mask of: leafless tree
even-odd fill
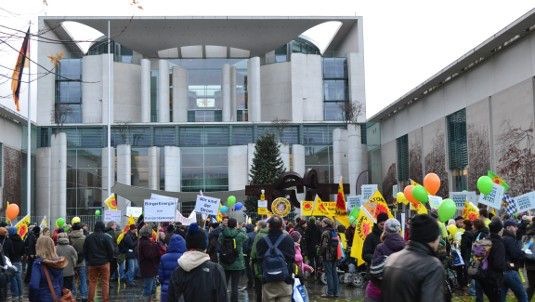
[[[351,124],[356,124],[359,122],[358,119],[365,111],[365,106],[363,103],[359,102],[354,102],[348,101],[341,104],[340,103],[340,107],[344,115],[344,120],[348,125]]]
[[[58,125],[59,127],[58,131],[61,132],[61,128],[62,129],[64,124],[67,120],[69,115],[72,111],[72,110],[69,106],[65,104],[55,103],[54,107],[54,111],[52,112],[54,123]]]
[[[388,170],[383,180],[382,185],[382,189],[383,195],[385,198],[389,203],[393,203],[392,191],[393,187],[393,186],[397,184],[396,170],[396,166],[393,162],[388,169]]]
[[[467,185],[469,190],[474,191],[476,190],[476,186],[477,180],[480,176],[485,175],[490,168],[490,147],[489,143],[488,132],[486,129],[477,128],[472,124],[467,126],[468,157],[469,161],[468,168],[467,166],[468,172]]]
[[[420,143],[416,143],[412,145],[411,146],[409,152],[409,178],[414,180],[420,183],[423,179],[422,162],[422,146]]]
[[[441,183],[440,189],[436,194],[437,196],[446,197],[449,195],[448,174],[446,170],[446,157],[444,145],[444,134],[437,131],[437,132],[433,141],[433,147],[431,151],[425,156],[425,174],[432,172],[436,174],[440,177]]]

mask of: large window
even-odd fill
[[[81,123],[82,119],[81,104],[82,100],[81,89],[81,59],[64,59],[60,61],[56,78],[56,92],[55,97],[54,120],[56,124],[73,123]]]
[[[344,109],[345,107],[345,103],[349,101],[348,93],[347,58],[323,58],[323,73],[324,107],[324,120],[329,121],[339,121],[345,119]]]
[[[101,149],[89,148],[83,148],[79,149],[71,149],[67,151],[67,209],[68,215],[86,215],[94,213],[94,209],[102,206],[102,176]]]
[[[195,147],[193,148],[181,148],[181,163],[182,185],[181,189],[183,192],[214,191],[223,191],[228,190],[228,153],[226,147]]]
[[[131,185],[141,187],[149,187],[149,176],[148,178],[149,169],[148,148],[131,148]]]
[[[309,169],[315,169],[318,174],[318,181],[321,183],[330,183],[333,175],[332,154],[332,146],[328,145],[322,146],[305,146],[305,168],[308,172]]]
[[[397,166],[398,181],[405,181],[409,180],[409,162],[408,139],[408,135],[404,135],[396,139],[397,151],[397,160],[398,168]]]
[[[467,139],[466,128],[466,112],[464,108],[448,116],[447,117],[448,143],[449,166],[452,172],[453,180],[453,189],[457,191],[467,190],[467,172],[466,167],[468,164]]]

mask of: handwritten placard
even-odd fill
[[[531,191],[533,192],[527,193],[513,198],[516,202],[517,208],[519,212],[524,212],[533,209],[535,209],[535,191]]]
[[[504,194],[505,191],[503,186],[497,184],[493,184],[493,188],[491,192],[489,194],[485,195],[481,194],[479,199],[478,202],[480,203],[496,209],[500,209],[502,205],[502,201]]]
[[[220,199],[202,195],[197,195],[197,198],[195,206],[195,210],[197,213],[209,215],[217,215],[219,207],[220,201]]]
[[[121,222],[122,217],[121,212],[120,210],[104,210],[104,216],[103,218],[105,223],[112,221],[117,222]]]
[[[347,212],[349,213],[354,208],[360,208],[360,207],[362,204],[362,196],[360,195],[349,195],[347,196],[346,197],[346,204]]]
[[[376,184],[367,184],[361,186],[361,190],[362,202],[364,202],[368,201],[371,196],[378,190],[378,185]]]
[[[144,214],[144,220],[147,222],[168,222],[175,221],[176,217],[176,211],[177,203],[178,199],[148,199],[144,200],[144,208],[143,206]]]
[[[455,202],[457,209],[461,209],[464,208],[465,201],[473,202],[475,204],[477,201],[476,191],[463,191],[461,192],[450,192],[450,198]]]

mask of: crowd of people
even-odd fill
[[[299,277],[300,283],[316,282],[323,273],[328,284],[322,298],[333,298],[341,295],[337,270],[342,262],[356,265],[355,259],[348,258],[356,229],[355,223],[346,229],[328,218],[319,219],[298,217],[291,222],[275,215],[267,219],[258,221],[255,225],[237,222],[234,218],[223,217],[221,223],[208,221],[192,225],[139,223],[128,225],[125,232],[118,229],[116,222],[96,222],[91,233],[77,216],[65,228],[50,229],[33,226],[25,239],[21,239],[15,227],[1,226],[0,233],[0,267],[13,267],[11,275],[4,268],[0,285],[0,301],[7,301],[8,290],[13,301],[22,301],[24,284],[27,283],[29,300],[46,302],[70,295],[81,301],[94,301],[99,287],[102,302],[109,301],[110,288],[117,286],[138,287],[137,282],[142,282],[142,296],[145,301],[151,301],[155,295],[157,286],[161,286],[159,301],[238,301],[238,292],[244,290],[252,290],[257,301],[291,301],[294,290],[294,279]],[[491,301],[504,301],[509,289],[521,301],[531,301],[535,288],[535,224],[528,215],[516,220],[510,217],[491,217],[484,209],[479,219],[472,221],[458,217],[446,223],[439,222],[433,213],[413,216],[406,224],[404,234],[400,222],[384,213],[379,214],[373,227],[363,244],[362,258],[366,264],[359,269],[367,271],[364,292],[364,301],[450,301],[454,289],[475,296],[476,301],[483,301],[483,295]],[[524,288],[520,268],[527,270],[528,289]],[[447,270],[454,272],[455,286],[448,277]],[[345,259],[340,258],[340,246]]]

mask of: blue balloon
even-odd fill
[[[227,213],[229,209],[227,206],[223,206],[220,208],[220,212],[223,213]]]
[[[243,207],[244,206],[242,202],[237,202],[234,207],[236,211],[241,210]]]

